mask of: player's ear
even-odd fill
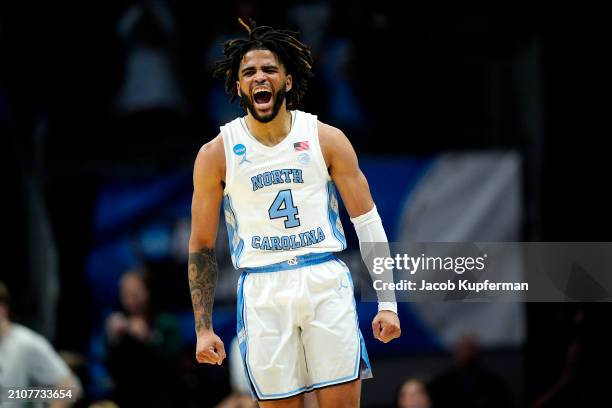
[[[292,86],[292,77],[291,75],[287,75],[286,78],[286,87],[285,91],[288,92],[291,90]]]
[[[238,81],[236,81],[236,89],[238,97],[240,97],[240,82]]]

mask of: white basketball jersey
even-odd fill
[[[289,260],[296,256],[310,253],[337,252],[346,248],[345,235],[340,221],[335,187],[327,170],[318,139],[317,116],[294,109],[292,113],[292,125],[289,134],[276,146],[271,147],[263,145],[250,134],[244,117],[238,118],[220,128],[225,150],[226,170],[224,197],[224,211],[230,246],[232,260],[235,268],[256,267]]]

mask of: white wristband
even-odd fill
[[[397,309],[397,303],[395,302],[379,302],[378,305],[378,310],[379,312],[383,310],[391,311],[395,313],[396,315],[398,314]]]

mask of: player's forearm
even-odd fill
[[[375,258],[390,258],[390,251],[386,235],[379,215],[375,206],[370,211],[357,217],[350,219],[353,223],[360,242],[360,250],[364,261],[373,280],[379,280],[385,284],[394,283],[393,269],[386,269],[382,273],[378,273],[373,270],[371,261]],[[397,307],[395,293],[391,290],[379,290],[377,293],[379,310],[390,310],[397,313]]]
[[[212,312],[215,290],[217,282],[217,265],[214,248],[208,248],[204,247],[197,251],[190,251],[189,258],[188,276],[191,296],[195,320],[195,327],[196,333],[212,329]]]

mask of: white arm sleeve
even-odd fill
[[[367,261],[370,255],[364,252],[367,250],[363,243],[376,243],[379,245],[369,247],[371,251],[375,248],[382,253],[375,256],[390,257],[390,252],[387,237],[384,230],[381,219],[377,211],[376,205],[371,211],[354,218],[350,218],[354,225],[360,244],[360,249],[362,257],[368,268],[372,280],[376,279],[381,280],[385,283],[393,283],[393,271],[387,271],[381,274],[374,274],[370,266]],[[381,294],[377,291],[378,301],[378,310],[389,310],[397,313],[397,305],[394,293],[387,293],[390,291],[385,291],[385,302],[381,298]]]

